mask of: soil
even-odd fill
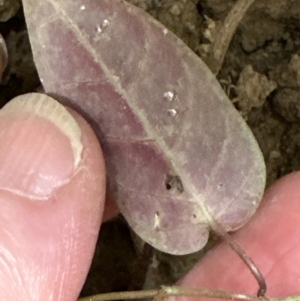
[[[267,168],[267,186],[286,174],[300,169],[300,16],[300,8],[299,1],[289,0],[257,0],[249,9],[236,30],[227,52],[221,69],[217,77],[229,97],[245,119],[256,137],[264,156]],[[157,251],[148,246],[141,248],[143,244],[127,227],[125,221],[120,217],[103,225],[100,235],[94,261],[87,281],[83,289],[82,295],[89,295],[101,292],[146,288],[173,283],[184,274],[203,254],[206,250],[187,256],[171,256]],[[237,0],[127,0],[145,10],[180,37],[189,47],[205,60],[209,54],[216,32],[226,16]],[[9,61],[0,86],[0,107],[17,95],[38,90],[41,84],[33,62],[20,0],[0,0],[0,31],[4,38],[8,49]],[[212,237],[210,245],[216,240]]]

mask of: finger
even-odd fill
[[[283,178],[267,191],[262,204],[257,213],[247,225],[234,235],[235,240],[240,244],[261,270],[266,279],[268,288],[267,295],[271,297],[281,297],[300,293],[300,229],[299,225],[300,219],[300,171],[289,175]],[[180,285],[191,287],[199,287],[219,289],[223,289],[236,292],[256,294],[258,287],[257,283],[247,267],[244,264],[226,243],[222,243],[207,254],[203,260],[199,262],[185,278],[180,281]]]
[[[102,217],[105,189],[104,165],[100,147],[96,138],[88,124],[75,112],[70,113],[55,101],[45,95],[37,94],[27,94],[12,101],[0,111],[0,276],[0,300],[20,300],[67,301],[76,299],[85,279],[92,257]]]

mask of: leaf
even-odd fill
[[[117,201],[121,211],[132,228],[146,241],[162,251],[174,254],[185,254],[197,251],[206,244],[209,230],[216,221],[228,230],[238,229],[253,215],[260,201],[265,186],[265,167],[261,153],[250,130],[228,99],[206,65],[180,40],[155,20],[139,9],[123,1],[113,0],[43,0],[23,0],[26,18],[35,61],[46,92],[57,95],[69,105],[81,112],[92,124],[101,142],[106,157],[109,196]]]

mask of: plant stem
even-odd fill
[[[159,293],[160,290],[143,290],[139,291],[135,291],[119,292],[106,293],[82,298],[78,299],[78,301],[97,301],[122,300],[143,299],[156,297],[155,296]]]
[[[173,286],[167,287],[162,287],[162,289],[152,290],[132,291],[124,292],[117,292],[101,294],[83,298],[81,298],[77,301],[99,301],[122,300],[130,300],[137,299],[154,298],[155,301],[157,296],[159,300],[163,295],[163,297],[176,296],[197,296],[201,297],[237,300],[246,301],[258,301],[269,300],[266,298],[261,298],[249,295],[240,294],[234,293],[218,290],[214,290],[189,288]]]
[[[232,248],[248,267],[251,272],[257,281],[259,286],[259,287],[258,294],[257,292],[258,297],[264,297],[267,290],[267,286],[264,277],[254,262],[247,254],[237,242],[227,233],[223,227],[219,225],[216,221],[214,221],[212,226],[212,230],[227,243],[228,243],[231,248]]]
[[[221,68],[227,51],[230,43],[235,32],[240,22],[246,13],[248,9],[253,3],[256,0],[238,0],[232,8],[226,17],[221,27],[217,32],[214,43],[213,44],[213,48],[211,54],[206,61],[207,64],[210,68],[213,74],[217,75]]]
[[[285,297],[287,298],[274,298],[260,297],[244,294],[230,292],[219,290],[214,290],[198,288],[188,288],[176,286],[165,286],[160,289],[151,290],[120,292],[106,293],[78,299],[78,301],[98,301],[121,300],[128,300],[139,299],[154,298],[154,301],[164,300],[166,297],[175,296],[194,296],[210,298],[225,299],[229,300],[252,301],[300,301],[300,295]]]

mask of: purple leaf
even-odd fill
[[[23,0],[26,18],[35,61],[46,92],[57,95],[82,113],[94,126],[103,147],[107,165],[108,193],[117,203],[131,227],[146,241],[162,251],[175,254],[186,254],[199,250],[206,244],[209,230],[215,220],[228,230],[234,230],[242,226],[254,213],[260,201],[265,186],[265,168],[262,156],[255,139],[244,121],[232,105],[207,67],[187,46],[158,22],[139,9],[123,1],[113,0]]]

